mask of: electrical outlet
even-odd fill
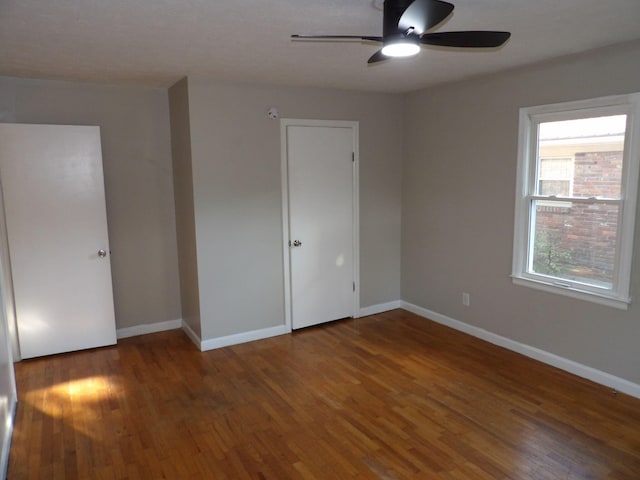
[[[465,292],[463,292],[462,295],[462,302],[464,306],[470,306],[470,294]]]

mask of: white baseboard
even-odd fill
[[[185,333],[193,343],[197,346],[200,351],[201,349],[201,340],[198,334],[184,321],[182,323],[182,328]]]
[[[547,364],[602,385],[606,386],[640,399],[640,385],[554,354],[516,341],[454,319],[407,302],[401,301],[401,308],[428,319],[465,333]]]
[[[11,443],[16,410],[17,401],[14,399],[9,407],[7,412],[9,416],[6,423],[5,437],[2,440],[0,456],[0,478],[4,479],[7,478],[8,463]]]
[[[182,327],[187,335],[202,352],[206,351],[253,341],[290,333],[292,331],[285,325],[281,325],[273,327],[230,335],[211,339],[203,340],[190,328],[188,324],[184,323]]]
[[[381,313],[402,307],[402,301],[397,300],[393,301],[360,308],[358,313],[358,317],[363,317],[367,316]]]
[[[235,334],[227,336],[204,340],[185,322],[180,319],[179,323],[165,322],[162,323],[176,325],[171,328],[181,328],[193,343],[197,346],[200,351],[206,351],[214,349],[248,342],[267,338],[284,334],[291,333],[290,329],[283,325],[257,330]],[[163,325],[161,324],[153,324],[156,325]],[[168,327],[163,330],[168,330]]]
[[[181,319],[167,321],[154,323],[152,324],[145,324],[119,329],[117,329],[116,334],[117,338],[121,339],[141,335],[176,329],[181,328],[183,323]]]
[[[290,333],[292,331],[285,325],[278,325],[280,326],[271,327],[263,329],[240,333],[227,336],[214,338],[201,341],[200,346],[201,351],[205,351],[219,348],[267,338]]]

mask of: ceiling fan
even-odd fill
[[[418,54],[421,45],[432,45],[450,47],[481,48],[490,48],[499,47],[507,41],[511,34],[507,32],[497,31],[460,31],[425,33],[444,21],[454,9],[454,5],[440,0],[385,0],[383,11],[383,36],[331,35],[291,35],[292,39],[301,40],[327,39],[332,40],[352,40],[356,39],[383,43],[383,48],[369,58],[368,63],[370,64],[386,60],[392,57],[404,57]]]

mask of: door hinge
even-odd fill
[[[353,282],[353,292],[355,292],[355,282]]]
[[[352,152],[352,162],[355,162],[355,152]]]

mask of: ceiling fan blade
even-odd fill
[[[320,40],[324,39],[331,40],[361,40],[381,42],[384,40],[382,36],[367,36],[345,35],[291,35],[291,38],[295,40],[311,40],[316,39]]]
[[[375,53],[369,58],[367,63],[370,64],[379,62],[390,59],[389,58],[389,57],[383,54],[382,55],[382,50],[379,50]]]
[[[414,0],[404,12],[400,18],[397,29],[404,32],[413,27],[413,32],[419,35],[434,27],[446,19],[454,9],[454,5],[440,0]]]
[[[509,38],[511,34],[509,32],[493,31],[460,31],[456,32],[440,32],[424,34],[420,39],[420,43],[430,45],[471,48],[489,48],[498,47],[504,44]]]

